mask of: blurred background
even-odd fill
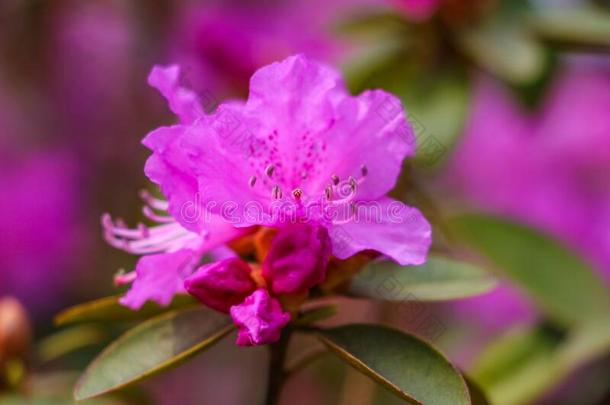
[[[381,87],[402,98],[418,140],[418,157],[408,162],[394,195],[423,209],[435,228],[435,247],[439,252],[452,248],[451,237],[443,231],[444,218],[456,212],[476,211],[500,216],[535,228],[556,239],[586,263],[605,288],[610,279],[610,57],[610,4],[606,1],[526,0],[228,0],[222,1],[0,0],[0,298],[0,364],[4,369],[0,384],[0,403],[68,403],[74,379],[99,348],[122,330],[120,326],[83,327],[58,340],[52,316],[69,305],[117,293],[111,278],[119,268],[130,269],[136,259],[106,245],[101,235],[100,216],[107,211],[133,224],[143,220],[138,190],[153,189],[142,172],[148,152],[139,142],[150,129],[173,122],[162,98],[145,83],[153,64],[181,64],[184,85],[198,90],[208,111],[227,98],[246,97],[249,77],[258,67],[299,52],[341,68],[352,92]],[[610,357],[607,350],[559,378],[541,381],[547,357],[567,334],[529,292],[500,273],[501,287],[483,296],[445,304],[377,304],[345,299],[333,323],[372,321],[398,325],[432,340],[466,371],[470,371],[495,404],[610,404]],[[91,403],[154,404],[254,404],[261,401],[266,364],[265,349],[239,349],[228,339],[187,364],[122,393]],[[289,404],[394,404],[400,402],[327,355],[290,381],[283,398]],[[312,343],[296,341],[295,352]],[[22,361],[4,364],[9,355]],[[564,277],[559,269],[552,277]]]

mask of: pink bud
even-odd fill
[[[289,313],[283,311],[278,300],[271,297],[266,289],[258,289],[244,300],[242,304],[234,306],[230,309],[231,316],[238,329],[237,344],[241,346],[249,346],[273,343],[279,340],[283,327],[289,322],[291,318]]]
[[[249,264],[238,258],[230,258],[217,262],[202,266],[192,275],[185,280],[184,285],[186,291],[204,304],[221,312],[228,312],[232,306],[240,303],[255,290],[256,286],[250,275],[251,270]]]
[[[263,275],[274,294],[290,294],[302,292],[324,281],[327,267],[331,252],[331,242],[326,228],[316,224],[299,223],[288,225],[280,229],[278,233],[273,240],[270,250],[263,264]]]

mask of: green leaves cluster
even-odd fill
[[[153,304],[146,305],[141,311],[131,312],[120,306],[117,297],[109,297],[67,309],[56,317],[57,324],[68,327],[47,344],[49,353],[62,353],[62,339],[67,336],[71,347],[74,336],[94,336],[96,322],[140,322],[105,348],[87,368],[76,384],[74,395],[77,400],[88,399],[126,387],[178,364],[199,352],[209,348],[233,330],[231,318],[196,304],[188,297],[178,296],[168,308],[164,309]],[[396,330],[374,325],[349,325],[327,329],[310,326],[335,314],[336,308],[331,305],[319,305],[299,315],[291,327],[297,332],[314,333],[329,350],[409,403],[422,404],[470,404],[469,388],[461,373],[436,349],[418,337]],[[488,291],[495,286],[495,279],[477,266],[452,259],[434,256],[425,265],[403,267],[384,262],[373,262],[354,279],[348,294],[355,297],[393,301],[415,300],[426,301],[439,301],[469,296]],[[392,295],[385,285],[389,282],[402,288]]]
[[[466,214],[452,219],[452,228],[458,237],[487,258],[489,262],[528,294],[538,305],[553,327],[536,325],[529,328],[512,331],[483,351],[473,371],[473,376],[487,391],[493,403],[503,405],[528,403],[562,381],[576,370],[595,359],[610,354],[610,292],[602,279],[592,271],[591,266],[560,243],[534,229],[502,218],[477,214]]]

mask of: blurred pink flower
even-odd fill
[[[330,252],[343,260],[363,250],[375,250],[402,264],[420,264],[424,262],[431,242],[431,227],[419,211],[385,196],[395,184],[405,158],[414,153],[414,136],[399,100],[379,89],[351,97],[336,70],[298,55],[259,69],[252,77],[249,100],[226,102],[209,114],[204,113],[196,93],[179,85],[180,72],[177,67],[153,68],[148,82],[161,91],[179,120],[179,124],[154,130],[142,142],[153,151],[145,166],[146,175],[160,187],[167,201],[143,195],[148,204],[143,213],[160,225],[150,228],[144,225],[131,229],[105,215],[103,221],[108,243],[132,253],[142,254],[134,272],[117,276],[118,283],[133,283],[122,303],[137,310],[149,298],[165,306],[175,293],[184,292],[181,281],[186,279],[186,289],[207,305],[225,311],[229,308],[236,322],[243,328],[238,342],[267,343],[278,336],[274,331],[258,336],[243,318],[246,313],[260,314],[262,324],[268,322],[276,328],[285,323],[276,298],[269,295],[303,292],[323,281]],[[279,232],[263,265],[263,279],[253,278],[260,289],[253,292],[251,284],[244,280],[244,268],[232,259],[202,267],[193,274],[203,254],[247,232],[256,225],[278,228]],[[251,292],[242,304],[233,305]]]
[[[5,190],[10,190],[10,198],[0,198],[0,295],[14,295],[25,303],[28,307],[39,315],[58,308],[62,301],[65,302],[65,293],[74,273],[76,263],[80,255],[76,254],[80,237],[76,218],[77,202],[76,166],[67,155],[60,152],[33,152],[14,161],[4,161],[0,166],[0,182]]]
[[[281,330],[290,320],[290,314],[282,310],[278,300],[270,296],[266,289],[258,289],[248,297],[240,304],[232,307],[230,311],[231,316],[238,328],[237,344],[241,346],[252,346],[276,342],[280,338]]]
[[[464,198],[484,210],[514,218],[550,233],[579,252],[610,280],[610,186],[610,69],[608,65],[574,64],[566,68],[557,78],[538,112],[528,113],[498,84],[488,79],[481,79],[477,86],[475,99],[465,136],[447,170],[449,181]],[[517,295],[503,291],[468,300],[456,306],[480,317],[490,327],[505,327],[516,322],[532,319],[533,307]]]
[[[133,89],[130,85],[134,68],[134,54],[136,50],[134,23],[129,8],[117,2],[91,2],[67,1],[64,5],[56,8],[51,16],[51,41],[48,55],[53,89],[61,119],[76,133],[71,135],[85,138],[94,131],[111,126],[118,120],[125,117],[122,109],[128,109]],[[105,140],[97,139],[96,145]]]
[[[247,89],[249,78],[257,68],[297,53],[305,53],[311,57],[328,62],[336,62],[353,45],[341,39],[333,31],[338,19],[347,17],[352,13],[359,12],[361,7],[376,5],[376,0],[338,0],[330,2],[315,0],[288,0],[280,2],[229,0],[187,4],[178,13],[171,30],[174,34],[169,39],[169,59],[177,62],[184,67],[185,78],[192,87],[200,92],[205,90],[217,97],[234,94],[243,94]]]

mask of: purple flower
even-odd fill
[[[61,147],[43,149],[31,143],[41,131],[36,120],[28,119],[27,111],[29,106],[19,95],[2,82],[0,86],[0,183],[4,191],[3,197],[0,201],[0,281],[0,295],[12,295],[24,303],[30,312],[41,319],[57,310],[66,300],[70,286],[83,272],[81,258],[87,256],[90,247],[79,218],[79,167],[73,155]]]
[[[145,217],[158,224],[152,227],[140,224],[134,229],[129,229],[121,220],[113,221],[109,215],[103,215],[102,222],[106,241],[113,246],[133,254],[144,255],[137,263],[135,272],[119,275],[114,279],[117,284],[132,284],[131,288],[120,303],[138,310],[148,299],[167,306],[176,293],[184,293],[183,282],[195,269],[205,253],[225,255],[224,243],[244,233],[220,218],[212,215],[201,216],[196,196],[196,179],[188,174],[188,157],[179,151],[156,145],[176,142],[181,130],[180,126],[161,128],[150,133],[142,142],[155,152],[146,163],[145,172],[152,181],[159,184],[168,201],[154,197],[147,192],[143,192],[141,196],[146,203],[142,211]],[[198,97],[192,92],[179,86],[179,70],[175,67],[166,69],[154,68],[149,77],[149,83],[158,89],[167,100],[170,108],[178,117],[182,124],[190,124],[203,114]],[[168,164],[165,158],[171,158],[172,163]]]
[[[283,311],[278,300],[270,296],[266,289],[258,289],[245,299],[242,304],[231,307],[230,312],[232,318],[239,330],[238,333],[237,344],[241,346],[247,346],[258,345],[276,342],[280,338],[281,330],[290,320],[290,314]]]
[[[182,124],[154,130],[143,142],[154,151],[146,166],[148,176],[159,184],[169,200],[169,212],[186,228],[195,231],[205,225],[200,221],[207,216],[218,217],[238,228],[260,225],[276,227],[289,222],[314,222],[326,228],[330,236],[333,254],[342,260],[362,250],[372,249],[387,255],[402,264],[420,264],[424,262],[431,239],[431,227],[419,211],[384,196],[394,186],[405,157],[413,154],[415,140],[400,103],[394,96],[379,90],[368,91],[356,97],[350,95],[336,71],[301,56],[294,56],[258,70],[251,79],[250,95],[247,101],[224,103],[210,115],[202,114],[195,120],[190,114],[179,113]],[[173,111],[190,110],[190,97],[183,105],[179,93],[165,96],[181,105]],[[184,205],[193,204],[193,210],[206,215],[185,218]],[[167,81],[175,82],[173,67],[155,72],[166,72]]]
[[[291,294],[305,291],[325,280],[327,267],[331,252],[330,240],[326,228],[316,224],[297,223],[283,227],[273,241],[269,252],[263,263],[262,274],[270,286],[270,290],[277,294]]]
[[[247,263],[238,258],[230,258],[203,266],[196,271],[192,276],[185,280],[184,285],[187,292],[194,296],[207,306],[222,312],[229,312],[230,307],[242,303],[256,288],[256,284],[250,275],[251,269]]]
[[[468,122],[465,136],[447,170],[448,180],[462,197],[486,211],[511,217],[552,234],[579,252],[597,268],[606,278],[610,280],[610,240],[607,236],[610,223],[610,183],[608,179],[610,167],[610,69],[607,64],[576,64],[564,69],[553,84],[538,112],[526,113],[507,92],[489,79],[483,79],[478,82],[473,112]],[[461,309],[479,314],[487,325],[497,325],[500,320],[507,326],[515,322],[532,320],[533,307],[518,295],[498,292],[485,297],[473,298],[473,306],[465,305]]]
[[[74,255],[74,251],[85,251],[86,245],[75,215],[77,211],[76,166],[71,156],[62,152],[53,151],[22,154],[17,161],[9,157],[0,164],[0,181],[3,187],[11,196],[0,200],[0,232],[2,236],[0,243],[0,295],[11,294],[19,298],[34,312],[38,314],[56,309],[65,298],[67,288],[74,278],[78,264],[78,255]],[[8,151],[4,149],[1,155],[6,155]],[[63,269],[59,273],[51,269]],[[16,146],[13,151],[20,150]]]
[[[324,281],[330,256],[344,259],[364,250],[374,250],[404,264],[420,264],[425,261],[431,238],[431,227],[419,211],[385,196],[395,184],[405,158],[414,152],[414,137],[399,100],[383,91],[369,91],[355,97],[349,94],[336,71],[299,55],[260,69],[252,76],[249,100],[226,102],[209,114],[203,110],[196,93],[181,86],[179,67],[154,67],[148,82],[160,90],[179,120],[178,124],[153,130],[142,142],[153,151],[145,166],[146,175],[159,186],[167,201],[143,195],[148,204],[143,213],[160,224],[152,228],[142,225],[132,230],[106,216],[103,221],[108,242],[131,253],[144,254],[134,272],[116,277],[119,283],[133,282],[131,289],[121,302],[135,309],[151,298],[165,306],[174,294],[187,291],[207,305],[221,311],[229,310],[240,331],[237,344],[246,345],[274,342],[291,316],[282,310],[279,298],[286,297],[288,303],[305,298],[309,289]],[[204,266],[194,273],[205,251],[226,257],[226,243],[259,227],[275,228],[276,233],[260,269],[234,257]]]
[[[283,2],[252,1],[247,3],[231,1],[211,1],[187,5],[179,9],[171,30],[174,34],[169,39],[169,60],[179,61],[188,71],[187,80],[195,89],[211,91],[214,95],[241,94],[247,89],[249,77],[260,67],[298,52],[302,52],[322,60],[334,62],[350,48],[349,44],[333,35],[333,26],[338,18],[345,18],[353,9],[368,5],[374,5],[378,0],[336,0],[332,2],[324,2],[313,0],[292,0]]]

